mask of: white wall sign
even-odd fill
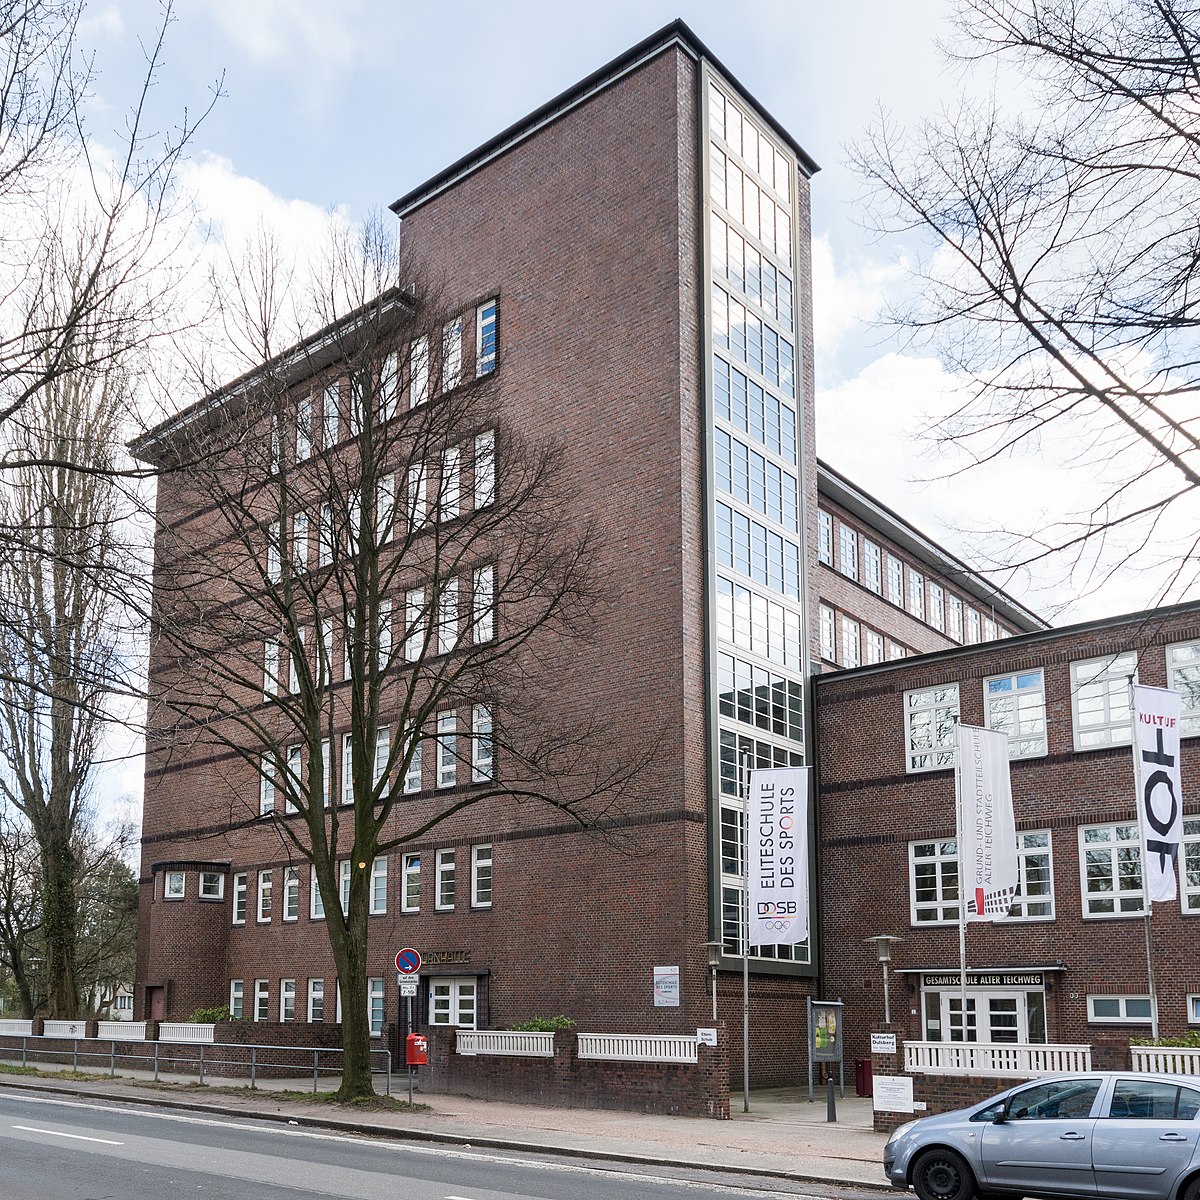
[[[883,1076],[875,1075],[873,1081],[873,1110],[881,1112],[914,1112],[913,1079],[907,1076]]]
[[[897,1054],[897,1038],[895,1033],[871,1033],[871,1054]]]
[[[655,1007],[678,1007],[680,1003],[680,970],[678,966],[654,966],[653,971],[653,990]]]
[[[713,1046],[717,1046],[717,1030],[714,1028],[698,1028],[696,1032],[697,1040],[698,1044],[708,1045]]]

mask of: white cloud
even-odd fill
[[[360,6],[355,0],[339,0],[334,5],[322,0],[240,0],[235,4],[225,0],[209,0],[209,14],[228,38],[253,60],[260,63],[303,62],[312,66],[318,74],[345,68],[355,57],[355,45],[349,27]]]
[[[79,23],[78,33],[86,45],[102,38],[120,38],[126,29],[120,9],[112,3],[93,9],[88,7]]]

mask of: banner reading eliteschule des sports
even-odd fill
[[[1145,879],[1146,895],[1149,902],[1175,900],[1177,893],[1175,866],[1182,837],[1182,797],[1180,767],[1181,699],[1179,692],[1134,684],[1134,759],[1138,809],[1146,856]]]
[[[1001,732],[960,724],[957,729],[957,765],[962,825],[959,844],[967,902],[966,917],[967,921],[996,919],[1005,916],[1011,907],[1019,885],[1016,834],[1009,771],[1008,738]]]
[[[748,808],[748,855],[749,945],[798,944],[808,938],[808,771],[807,767],[752,770],[750,774]]]

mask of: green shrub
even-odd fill
[[[573,1028],[576,1023],[570,1018],[564,1015],[558,1015],[553,1017],[535,1017],[527,1021],[511,1025],[510,1030],[520,1032],[553,1032]]]
[[[1200,1030],[1193,1030],[1181,1036],[1167,1037],[1160,1037],[1156,1040],[1151,1038],[1130,1038],[1131,1045],[1189,1048],[1200,1048]]]
[[[206,1024],[212,1024],[231,1021],[230,1008],[226,1005],[219,1005],[214,1007],[196,1009],[187,1019],[187,1023]]]

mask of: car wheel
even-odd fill
[[[1181,1195],[1181,1200],[1200,1200],[1200,1177],[1191,1180],[1184,1189]]]
[[[961,1156],[950,1150],[932,1149],[921,1154],[913,1166],[912,1183],[919,1200],[974,1200],[976,1193],[975,1181],[972,1172]]]

